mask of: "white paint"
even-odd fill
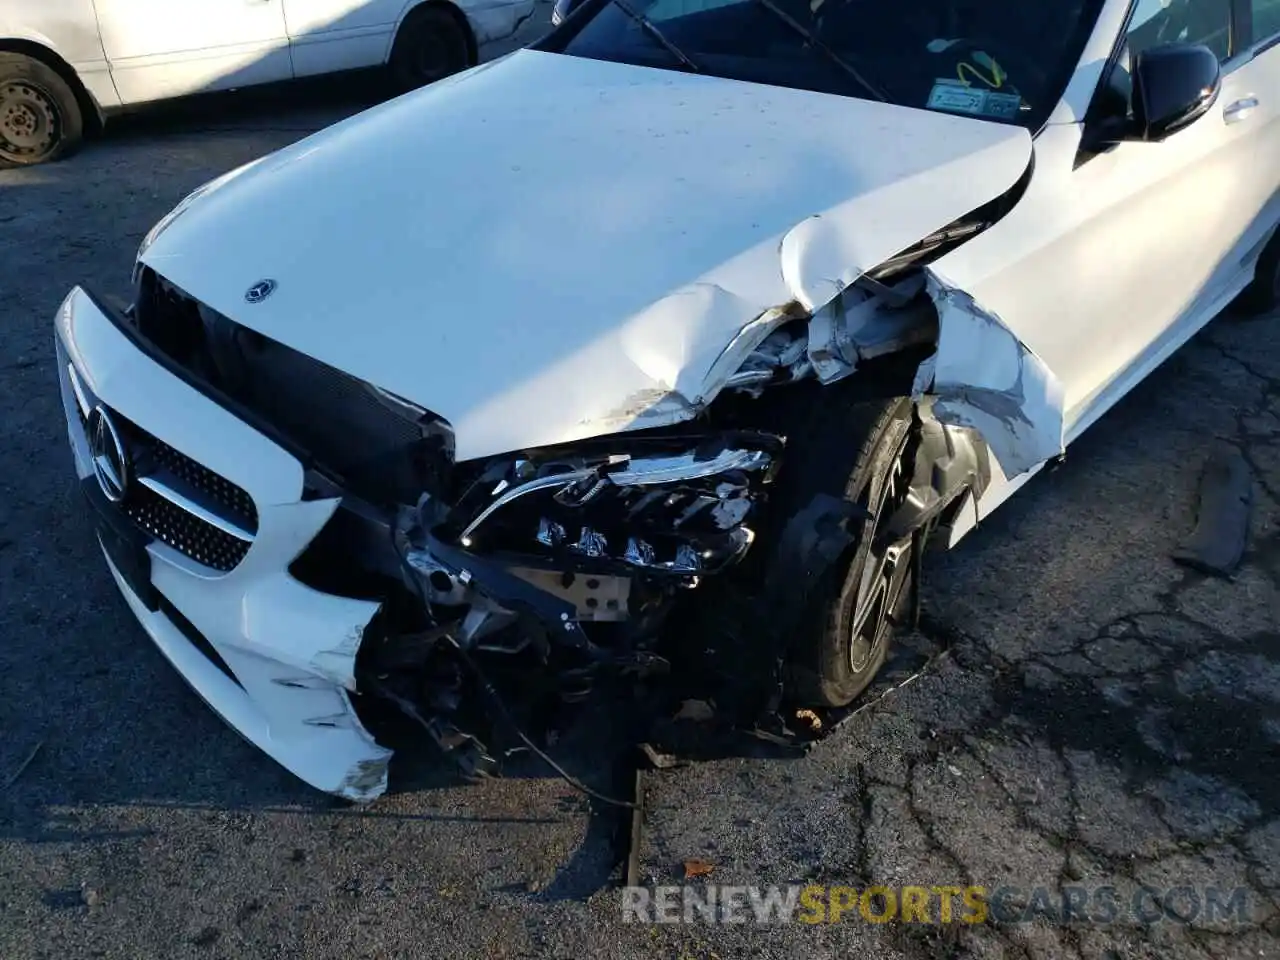
[[[211,570],[158,542],[150,545],[153,584],[210,642],[237,675],[238,687],[202,655],[163,612],[148,612],[117,576],[117,582],[136,616],[170,662],[220,715],[260,748],[312,786],[356,800],[369,800],[383,792],[389,751],[377,745],[352,712],[346,691],[354,689],[354,659],[362,631],[377,610],[377,604],[322,594],[294,580],[286,571],[291,560],[313,539],[338,505],[336,500],[302,502],[302,467],[293,457],[138,352],[77,288],[59,311],[57,333],[64,406],[78,477],[93,473],[65,370],[73,362],[86,387],[112,408],[248,491],[259,513],[258,535],[242,563],[228,574]],[[337,726],[317,726],[317,717]]]
[[[377,65],[388,60],[396,33],[406,16],[424,0],[284,0],[294,75],[299,77]],[[478,45],[510,36],[534,12],[534,0],[445,0],[464,13]]]
[[[1154,345],[1172,328],[1198,329],[1214,315],[1208,308],[1243,269],[1253,269],[1249,252],[1274,222],[1264,223],[1259,216],[1280,185],[1280,165],[1261,168],[1253,121],[1226,126],[1219,107],[1193,125],[1161,144],[1128,143],[1075,167],[1081,132],[1077,125],[1051,126],[1036,140],[1036,171],[1024,198],[1004,220],[939,261],[937,270],[999,316],[1063,381],[1069,427],[1105,395],[1110,384],[1133,365],[1145,366]]]
[[[820,304],[849,279],[1008,189],[1027,168],[1032,142],[1023,129],[866,101],[523,50],[367,112],[289,147],[192,204],[149,248],[143,258],[163,275],[234,320],[443,415],[454,426],[459,459],[686,419],[733,370],[713,366],[737,333],[768,309],[791,301]],[[265,275],[279,281],[275,295],[261,304],[246,306],[243,291]]]
[[[99,107],[106,108],[119,106],[119,99],[110,75],[109,65],[102,47],[94,12],[94,0],[3,0],[0,4],[0,41],[17,40],[36,44],[71,65]]]
[[[198,0],[178,3],[171,0],[95,0],[103,45],[121,101],[126,104],[289,79],[292,73],[282,0]]]
[[[67,62],[74,64],[89,64],[104,61],[104,55],[94,15],[94,0],[5,0],[0,6],[0,39],[17,39],[33,42],[48,49]]]
[[[942,422],[977,430],[1008,477],[1022,474],[1065,452],[1063,424],[1063,388],[1054,375],[995,315],[981,308],[968,294],[949,286],[930,272],[927,291],[937,307],[939,318],[938,352],[920,369],[914,391],[918,401],[926,392],[936,397],[933,413]]]
[[[990,310],[1055,376],[1063,388],[1064,439],[1068,445],[1221,311],[1251,279],[1262,244],[1280,219],[1280,98],[1261,96],[1264,108],[1240,123],[1226,123],[1223,112],[1252,91],[1280,89],[1280,45],[1255,56],[1252,50],[1224,65],[1223,90],[1215,106],[1194,124],[1160,144],[1123,143],[1110,152],[1076,164],[1083,128],[1077,123],[1050,124],[1035,140],[1036,170],[1025,196],[1008,216],[934,265],[937,272]],[[1010,468],[1012,478],[993,481],[978,506],[979,517],[986,517],[1026,481]],[[1121,22],[1113,2],[1103,15],[1112,33],[1094,37],[1082,61],[1081,71],[1098,48],[1110,48]]]
[[[329,72],[335,69],[365,66],[384,61],[405,5],[404,0],[365,0],[357,4],[348,0],[286,0],[285,11],[295,75],[299,77]]]
[[[470,0],[465,11],[478,44],[483,44],[507,38],[513,35],[525,21],[533,15],[535,7],[534,0]]]
[[[385,64],[395,35],[405,16],[423,0],[4,0],[0,5],[0,38],[34,41],[68,62],[101,106],[111,107]],[[466,18],[478,43],[508,36],[532,13],[536,0],[438,0],[456,7]]]
[[[1129,0],[1107,0],[1100,14],[1075,70],[1060,101],[1050,116],[1048,124],[1078,123],[1085,116],[1101,77],[1103,69],[1111,54],[1118,32],[1122,29],[1128,13]]]

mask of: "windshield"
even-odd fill
[[[586,0],[580,9],[538,46],[552,52],[871,99],[1038,128],[1048,117],[1069,80],[1105,0],[773,0]]]

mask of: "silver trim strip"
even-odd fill
[[[253,543],[255,539],[254,535],[232,522],[214,513],[153,476],[136,477],[137,482],[146,487],[154,493],[178,507],[225,533],[247,543]]]
[[[91,408],[78,374],[75,369],[74,364],[69,362],[67,368],[72,389],[75,398],[82,415],[87,418],[90,412]]]
[[[470,545],[471,535],[495,512],[514,500],[539,490],[562,486],[594,476],[597,472],[594,468],[567,472],[534,479],[509,490],[486,507],[463,531],[459,538],[459,543],[465,547]]]
[[[771,460],[767,453],[757,450],[729,449],[710,459],[698,460],[693,452],[671,457],[653,457],[633,460],[621,469],[612,471],[606,475],[617,486],[641,486],[704,478],[733,470],[756,470],[767,466]]]

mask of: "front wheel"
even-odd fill
[[[455,16],[442,6],[428,4],[415,9],[406,19],[398,32],[389,61],[389,70],[392,81],[398,90],[404,92],[421,87],[463,70],[472,65],[471,45],[467,28]]]
[[[893,540],[887,532],[888,521],[906,500],[912,475],[908,462],[914,407],[908,398],[860,403],[836,413],[837,433],[826,427],[817,443],[820,457],[783,466],[793,474],[780,478],[789,499],[799,505],[819,493],[839,496],[864,508],[867,518],[849,529],[857,538],[846,554],[816,586],[806,617],[789,653],[788,684],[791,699],[804,706],[837,707],[848,705],[870,685],[885,662],[896,625],[906,607],[911,588],[915,546],[912,535]]]
[[[55,71],[42,62],[20,54],[0,53],[0,166],[26,166],[57,160],[72,153],[80,144],[83,133],[83,117],[74,92],[69,84]]]

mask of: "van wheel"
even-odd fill
[[[83,117],[74,92],[61,76],[42,62],[20,54],[0,53],[0,166],[24,166],[53,161],[71,154],[80,144],[83,134]]]
[[[1254,280],[1241,294],[1236,303],[1247,314],[1262,314],[1280,308],[1280,229],[1278,229],[1260,255],[1256,268]]]
[[[401,26],[393,46],[389,66],[392,81],[398,90],[403,92],[421,87],[463,70],[472,64],[471,46],[469,31],[450,11],[442,6],[427,4],[412,11]]]

